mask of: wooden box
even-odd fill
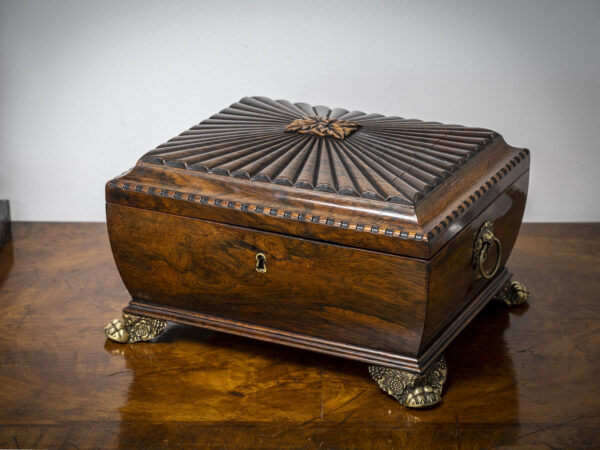
[[[133,300],[124,310],[124,321],[115,321],[107,326],[107,334],[115,340],[129,342],[150,339],[164,329],[166,319],[362,361],[371,364],[370,370],[378,384],[407,406],[428,406],[439,401],[446,369],[441,352],[494,295],[514,304],[527,299],[526,288],[511,282],[505,263],[516,240],[525,207],[529,172],[529,150],[510,147],[495,131],[309,105],[253,96],[236,103],[142,156],[134,168],[106,184],[108,232],[117,267]]]

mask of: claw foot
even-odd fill
[[[166,329],[167,322],[165,320],[123,313],[123,320],[115,319],[104,328],[104,332],[109,339],[121,343],[132,343],[150,340],[159,335]]]
[[[424,385],[413,389],[408,389],[405,399],[404,405],[411,408],[423,408],[435,405],[441,402],[441,395],[435,392],[432,387],[428,385]]]
[[[509,306],[514,306],[519,305],[526,302],[529,298],[530,293],[524,284],[516,281],[508,281],[501,290],[501,291],[496,294],[494,298],[495,300],[502,301]]]
[[[447,367],[443,356],[439,356],[441,357],[434,363],[422,374],[416,374],[397,369],[394,369],[381,366],[369,366],[368,370],[371,376],[381,389],[398,400],[403,406],[411,408],[428,408],[441,402],[442,388],[447,376]]]

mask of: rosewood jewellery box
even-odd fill
[[[329,108],[260,97],[246,97],[142,156],[133,169],[106,183],[107,226],[116,265],[133,300],[123,309],[123,319],[110,322],[104,330],[111,340],[130,343],[149,340],[164,331],[169,320],[361,361],[369,364],[369,373],[381,388],[407,407],[424,407],[439,403],[447,369],[441,352],[493,297],[512,305],[526,301],[529,293],[523,285],[512,281],[505,264],[515,242],[523,216],[528,187],[529,150],[508,146],[500,135],[491,130]]]

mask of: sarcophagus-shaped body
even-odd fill
[[[517,236],[525,205],[529,170],[529,151],[508,146],[499,134],[486,129],[449,125],[256,97],[244,99],[143,155],[132,170],[108,182],[106,189],[108,229],[115,260],[132,300],[125,310],[125,323],[114,323],[109,332],[121,340],[148,339],[164,320],[172,320],[367,362],[376,380],[385,387],[391,378],[403,376],[425,389],[404,389],[395,396],[410,406],[424,406],[439,400],[439,389],[428,379],[434,366],[438,379],[446,373],[440,353],[489,300],[500,292],[509,300],[521,301],[527,292],[517,286],[504,288],[511,277],[504,267]],[[146,320],[140,333],[137,316],[162,320]]]

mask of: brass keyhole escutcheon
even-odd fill
[[[256,256],[256,271],[260,273],[265,273],[267,272],[266,261],[266,256],[262,253],[257,253]]]
[[[501,244],[499,239],[494,235],[493,226],[493,222],[489,221],[483,224],[479,231],[475,242],[473,254],[473,267],[478,268],[480,273],[483,278],[488,279],[492,278],[499,269],[501,260]],[[495,264],[491,270],[487,271],[483,268],[484,263],[487,259],[489,251],[494,245],[497,247]]]

